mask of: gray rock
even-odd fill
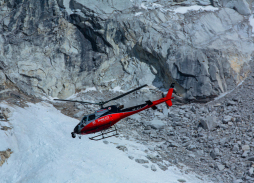
[[[178,145],[177,143],[173,141],[169,141],[168,143],[168,147],[179,147],[179,143]]]
[[[225,168],[225,166],[219,163],[217,163],[216,166],[216,168],[220,171],[224,170]]]
[[[143,167],[148,168],[150,167],[147,165],[142,165]]]
[[[171,120],[174,122],[178,122],[181,121],[181,118],[179,117],[175,117]]]
[[[242,158],[246,158],[248,155],[248,151],[244,151],[244,152],[241,156]]]
[[[80,110],[84,110],[85,108],[82,104],[78,103],[75,103],[76,108]]]
[[[127,147],[123,145],[118,145],[116,148],[123,151],[124,152],[128,151]]]
[[[190,110],[195,113],[196,111],[195,107],[193,105]]]
[[[108,144],[109,142],[105,140],[103,142],[104,144]]]
[[[199,120],[201,125],[204,129],[213,130],[218,126],[219,126],[217,120],[218,119],[214,116],[208,116],[204,118],[202,118]]]
[[[153,120],[146,123],[146,124],[150,126],[154,129],[163,129],[165,127],[166,123],[165,122],[160,120],[156,118],[153,119]]]
[[[0,72],[0,85],[4,84],[6,80],[6,79],[5,75],[1,69]]]
[[[230,126],[233,126],[233,122],[228,122],[229,127]]]
[[[242,120],[240,115],[236,115],[234,116],[235,118],[235,122],[241,122]]]
[[[228,129],[228,126],[224,124],[219,124],[219,127],[223,129]]]
[[[157,171],[156,167],[154,167],[156,166],[152,164],[151,167],[152,172],[153,171]]]
[[[187,181],[183,179],[179,179],[176,181],[181,182],[185,182]]]
[[[176,117],[176,114],[172,113],[170,113],[169,112],[168,117],[172,118]]]
[[[193,158],[197,157],[193,154],[189,154],[188,156]]]
[[[252,156],[248,158],[248,161],[254,161],[254,156]]]
[[[84,114],[84,112],[82,111],[80,111],[72,116],[75,118],[81,118]]]
[[[157,163],[158,166],[161,170],[166,171],[168,168],[162,164],[161,163]]]
[[[234,180],[234,183],[241,183],[245,182],[241,179],[236,179],[238,180]]]
[[[135,159],[136,162],[142,164],[149,163],[149,161],[148,160],[140,159]]]
[[[232,147],[232,151],[236,152],[239,151],[239,145],[238,144],[234,144],[233,149]]]
[[[242,148],[243,151],[249,151],[250,150],[250,146],[248,145],[243,145]]]
[[[230,100],[230,101],[227,102],[227,106],[232,106],[238,104],[235,102]]]
[[[210,155],[213,159],[217,159],[217,157],[221,155],[221,154],[218,148],[214,148],[210,153]]]
[[[197,148],[196,145],[190,144],[192,145],[190,145],[186,148],[191,151],[193,151]]]
[[[227,115],[226,117],[225,115],[222,121],[225,125],[226,124],[232,120],[232,116]]]
[[[250,176],[252,176],[254,171],[254,168],[252,167],[251,167],[248,172]]]
[[[135,158],[132,156],[128,156],[129,159],[133,160]]]

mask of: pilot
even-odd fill
[[[123,109],[124,107],[124,105],[121,105],[117,108],[119,109]]]
[[[120,110],[124,108],[124,105],[117,104],[117,109]]]

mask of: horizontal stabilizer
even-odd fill
[[[149,100],[145,102],[149,105],[152,105],[153,103]]]
[[[153,110],[159,109],[155,106],[154,106],[150,108],[154,109]]]

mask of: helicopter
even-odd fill
[[[93,114],[85,115],[81,120],[76,126],[71,134],[74,139],[78,133],[80,140],[82,135],[100,132],[102,133],[88,139],[92,140],[96,140],[94,141],[100,140],[114,136],[119,135],[115,124],[122,119],[152,107],[153,111],[157,109],[156,105],[165,102],[169,108],[173,105],[171,99],[173,99],[172,95],[174,88],[174,83],[172,83],[168,91],[167,96],[155,101],[145,101],[146,103],[131,107],[125,108],[124,110],[124,105],[111,105],[106,107],[102,106],[111,101],[116,100],[125,96],[144,87],[148,86],[147,84],[139,87],[116,97],[106,101],[102,101],[98,103],[94,103],[90,102],[73,100],[57,99],[53,99],[59,101],[76,102],[84,104],[92,104],[99,105],[100,109],[94,112]],[[113,132],[113,135],[109,135],[108,134]],[[107,134],[108,136],[104,136]]]

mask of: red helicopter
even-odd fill
[[[168,91],[167,96],[155,101],[151,101],[149,100],[144,104],[139,105],[123,109],[124,107],[123,105],[119,106],[120,105],[113,105],[105,107],[103,107],[103,105],[111,101],[116,100],[135,91],[147,86],[148,85],[144,85],[130,91],[107,101],[103,101],[98,103],[95,103],[80,101],[73,100],[55,99],[54,100],[62,101],[75,102],[86,104],[95,104],[100,106],[102,108],[89,115],[84,116],[78,125],[75,127],[73,132],[71,133],[73,138],[75,138],[76,134],[83,135],[94,133],[101,132],[101,134],[90,138],[88,139],[95,140],[99,140],[110,137],[118,135],[116,126],[114,125],[118,122],[122,119],[139,112],[149,108],[152,108],[153,110],[157,109],[156,105],[165,102],[168,106],[172,106],[172,102],[171,99],[173,99],[172,95],[174,88],[174,83],[172,83]],[[104,136],[105,134],[112,133],[110,132],[115,132],[115,134],[108,136]],[[112,127],[113,125],[114,129],[110,131],[105,131]],[[81,136],[78,137],[81,138]]]

